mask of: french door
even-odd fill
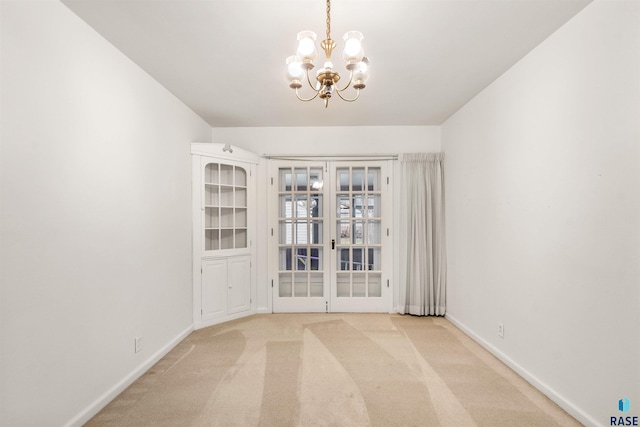
[[[362,162],[314,162],[274,161],[271,168],[273,188],[271,196],[272,254],[271,268],[273,280],[273,312],[389,312],[391,265],[391,245],[388,229],[390,202],[388,161]]]

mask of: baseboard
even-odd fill
[[[271,314],[271,311],[266,307],[259,307],[261,308],[257,308],[256,313],[259,314]]]
[[[555,403],[585,426],[592,427],[604,427],[582,410],[573,404],[520,365],[515,362],[505,354],[475,333],[475,332],[460,322],[449,314],[444,317],[448,320],[466,335],[479,344],[497,358]]]
[[[207,327],[246,317],[256,314],[256,310],[248,310],[228,315],[224,315],[213,319],[209,319],[204,321],[200,321],[194,322],[194,330],[198,330]]]
[[[88,421],[130,385],[141,376],[194,330],[193,326],[190,326],[175,337],[159,350],[135,369],[129,374],[101,396],[89,405],[71,420],[65,424],[65,427],[72,427],[81,426]]]

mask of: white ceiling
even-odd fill
[[[298,101],[285,78],[285,58],[295,53],[297,31],[314,30],[322,40],[325,32],[325,0],[62,0],[68,7],[214,127],[255,126],[439,125],[588,4],[590,0],[333,0],[331,4],[331,36],[339,42],[333,64],[341,71],[342,35],[349,30],[360,30],[364,35],[365,54],[370,58],[370,78],[358,101],[350,104],[333,97],[327,110],[319,98],[306,104]]]

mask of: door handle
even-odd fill
[[[335,239],[332,239],[331,243],[331,247],[333,251],[335,248]]]

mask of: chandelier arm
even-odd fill
[[[351,102],[356,101],[359,97],[360,93],[360,89],[356,89],[356,95],[354,98],[350,99],[346,98],[342,95],[340,91],[336,91],[336,92],[341,99],[347,102]]]
[[[308,83],[312,90],[317,91],[315,92],[319,93],[319,90],[315,89],[314,86],[311,81],[309,73],[309,69],[306,69],[306,75]]]
[[[351,84],[353,81],[353,71],[351,71],[349,80],[345,86],[341,89],[336,88],[336,92],[340,93],[340,92],[344,91],[349,88]]]
[[[296,88],[295,91],[297,98],[302,101],[305,102],[311,101],[315,99],[319,95],[320,91],[316,91],[315,95],[310,98],[307,99],[300,97],[298,90],[298,88]]]

